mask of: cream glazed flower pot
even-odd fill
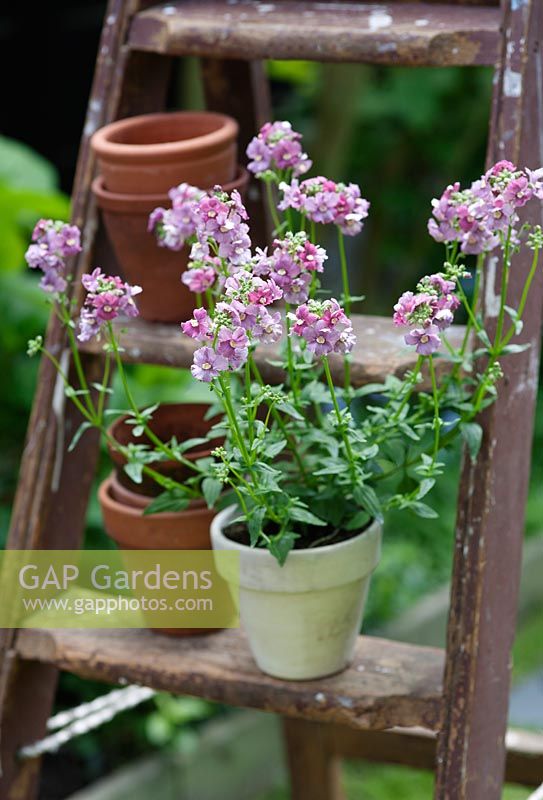
[[[282,568],[267,550],[254,548],[232,541],[222,533],[237,511],[231,507],[219,513],[211,523],[211,537],[213,550],[233,550],[239,552],[239,585],[241,622],[247,634],[253,656],[261,671],[277,678],[292,680],[306,680],[320,678],[340,671],[349,664],[361,623],[371,575],[380,558],[382,525],[374,521],[364,532],[346,541],[313,549],[292,550]],[[237,589],[238,577],[221,566],[221,575]]]

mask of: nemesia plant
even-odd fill
[[[181,280],[196,294],[193,316],[181,324],[182,333],[195,341],[192,377],[210,387],[214,413],[220,408],[224,416],[209,436],[225,435],[225,444],[191,468],[195,474],[184,487],[157,475],[165,490],[153,504],[150,512],[177,508],[201,491],[211,508],[225,492],[237,506],[230,532],[255,547],[266,547],[282,565],[292,548],[317,547],[350,537],[394,507],[426,517],[436,516],[427,498],[444,467],[439,455],[461,436],[474,459],[483,437],[477,414],[494,401],[501,372],[500,359],[528,347],[511,341],[522,330],[522,318],[543,242],[541,226],[520,225],[519,211],[525,204],[543,199],[543,170],[519,169],[507,161],[497,163],[466,190],[455,182],[433,203],[428,233],[445,247],[445,258],[436,271],[421,278],[414,291],[405,291],[394,307],[393,320],[416,355],[415,364],[402,378],[390,375],[383,384],[357,386],[351,379],[351,359],[356,340],[343,237],[360,234],[370,209],[358,186],[320,177],[299,179],[311,166],[298,135],[286,121],[266,124],[248,146],[249,169],[267,185],[275,229],[272,245],[264,250],[252,247],[247,212],[237,191],[227,194],[219,187],[205,193],[184,184],[171,191],[172,208],[153,211],[148,224],[160,245],[175,250],[190,246],[190,260]],[[132,401],[112,320],[119,315],[135,315],[138,289],[96,270],[82,279],[87,293],[76,324],[58,279],[66,280],[64,267],[55,265],[65,241],[61,223],[39,223],[34,236],[39,246],[48,229],[56,231],[44,242],[43,263],[29,250],[29,265],[41,267],[47,279],[43,288],[53,293],[62,321],[78,330],[79,338],[104,337],[105,373],[96,406],[81,374],[77,393],[66,382],[67,392],[85,416],[84,425],[103,428],[104,395],[108,390],[110,356],[114,358],[123,380],[136,432],[151,437],[152,445],[139,445],[126,452],[128,473],[137,480],[143,471],[153,475],[152,462],[167,457],[185,462],[180,444],[155,442],[147,427],[155,407],[140,413]],[[502,279],[497,320],[492,332],[486,331],[478,303],[486,256],[492,251],[502,260]],[[320,243],[323,225],[335,226],[342,279],[342,295],[332,298],[320,284],[329,257]],[[518,253],[526,247],[534,253],[517,309],[507,305],[509,275]],[[255,357],[255,349],[271,345],[270,361],[283,370],[283,383],[272,386],[265,382]],[[453,343],[449,330],[460,307],[468,320],[459,345]],[[43,350],[42,342],[34,339],[29,351]]]

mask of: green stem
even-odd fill
[[[111,357],[110,351],[105,354],[105,361],[102,382],[102,389],[99,394],[97,413],[98,419],[101,423],[103,419],[105,397],[107,393],[106,390],[108,387],[110,375]]]
[[[497,353],[500,345],[504,322],[505,314],[505,308],[507,297],[507,292],[509,279],[510,259],[510,245],[511,241],[512,227],[510,226],[508,230],[507,236],[505,244],[501,280],[500,305],[493,350],[494,354]]]
[[[146,422],[141,417],[140,411],[132,395],[129,385],[119,349],[111,323],[109,321],[108,330],[110,343],[114,353],[117,369],[119,373],[127,400],[135,417],[143,427],[146,436],[156,447],[170,459],[178,462],[198,473],[203,471],[193,462],[184,458],[166,445],[150,428]]]
[[[40,352],[51,362],[60,376],[66,388],[71,388],[69,381],[56,357],[52,355],[49,351],[44,348],[40,348]],[[94,426],[96,423],[95,416],[90,414],[89,410],[82,404],[77,395],[68,395],[69,398],[78,409],[84,418]]]
[[[521,321],[526,304],[531,284],[536,273],[538,264],[539,248],[535,248],[531,268],[526,280],[522,293],[521,298],[517,312],[517,319]],[[514,322],[499,345],[500,350],[507,345],[515,333],[515,325]]]
[[[250,469],[252,465],[249,453],[246,447],[231,399],[230,388],[224,374],[220,374],[218,378],[222,393],[222,398],[224,405],[232,430],[236,438],[236,443],[242,455],[246,462],[247,467]]]
[[[266,180],[266,192],[270,211],[275,228],[276,229],[280,228],[281,223],[277,211],[271,181]]]
[[[433,459],[434,465],[437,459],[439,449],[440,431],[439,402],[437,382],[436,378],[433,355],[428,357],[432,389],[432,393],[434,406],[434,442]]]
[[[298,388],[294,364],[294,357],[292,345],[290,320],[289,316],[290,310],[290,304],[285,302],[286,343],[287,347],[287,364],[289,379],[289,384],[293,394],[294,404],[299,411],[299,403]]]
[[[340,258],[343,292],[344,309],[347,316],[350,318],[351,308],[351,298],[348,273],[344,237],[341,229],[337,226],[338,244]],[[350,383],[351,359],[348,353],[344,358],[344,388],[347,394],[350,389]]]
[[[330,369],[328,358],[323,356],[322,360],[328,385],[331,395],[340,433],[345,447],[351,470],[351,474],[354,480],[356,474],[354,457],[349,440],[344,428],[344,421],[342,418]]]

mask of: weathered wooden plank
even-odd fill
[[[309,726],[320,729],[322,742],[321,746],[324,752],[346,759],[361,759],[378,763],[392,763],[420,769],[433,770],[435,764],[436,744],[436,736],[435,732],[420,728],[397,728],[385,731],[358,730],[332,724],[304,723]],[[543,735],[525,730],[509,729],[506,736],[506,782],[538,787],[543,781]]]
[[[219,0],[176,0],[149,9],[136,16],[130,29],[129,44],[134,49],[177,55],[191,55],[252,60],[268,58],[420,65],[494,65],[499,53],[499,8],[429,4],[420,2],[375,4],[359,2],[345,3],[311,2],[296,0],[283,0],[273,3],[239,0],[235,3],[226,3]]]
[[[533,284],[520,342],[531,342],[531,348],[519,356],[503,358],[504,379],[499,387],[499,401],[481,417],[485,436],[476,464],[465,458],[460,493],[448,637],[443,727],[438,747],[436,797],[440,800],[493,800],[500,799],[505,757],[505,735],[510,677],[510,654],[514,633],[533,428],[533,415],[537,389],[543,300],[543,275],[540,271]],[[492,124],[488,152],[488,163],[505,158],[522,165],[537,166],[543,162],[543,98],[541,93],[543,6],[539,0],[508,0],[504,4],[503,64],[496,76]],[[508,303],[516,308],[532,256],[527,252],[517,261],[511,275]],[[493,299],[499,292],[500,270],[492,270],[493,260],[489,259],[484,296],[491,300],[483,310],[490,330],[496,323]],[[525,207],[523,220],[541,223],[541,209],[535,204]]]
[[[403,338],[405,332],[394,326],[390,318],[368,315],[353,315],[353,326],[358,339],[353,354],[351,377],[354,385],[359,386],[375,382],[383,382],[388,375],[402,376],[408,369],[415,367],[416,358],[413,349],[405,345]],[[115,326],[120,343],[124,350],[122,357],[127,362],[141,362],[176,367],[188,367],[192,362],[192,355],[197,346],[193,340],[181,333],[178,325],[150,323],[140,319],[132,320],[123,320]],[[279,358],[279,351],[276,345],[257,347],[254,357],[265,380],[273,384],[283,382],[286,376],[281,368],[271,365],[268,360]],[[330,360],[333,379],[340,385],[343,381],[343,358],[332,356]],[[455,347],[461,343],[464,331],[463,326],[454,326],[449,333],[449,340]],[[94,339],[81,347],[86,352],[100,352],[102,344]],[[448,368],[450,362],[442,361],[438,363],[438,375]]]
[[[393,726],[421,726],[434,730],[440,713],[443,654],[440,649],[407,645],[371,637],[359,637],[352,665],[340,674],[317,681],[286,682],[269,677],[259,671],[251,656],[243,633],[238,630],[227,630],[205,636],[180,638],[161,636],[145,630],[28,630],[19,631],[16,652],[25,659],[50,663],[86,678],[111,683],[126,681],[145,685],[160,690],[199,696],[231,705],[255,708],[288,716],[337,723],[357,728],[387,728]]]

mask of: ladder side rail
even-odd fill
[[[483,444],[475,465],[464,457],[460,488],[445,672],[442,730],[438,738],[436,800],[498,800],[501,796],[505,756],[505,738],[510,680],[510,653],[514,638],[529,471],[538,376],[543,294],[543,276],[540,271],[533,284],[520,341],[532,343],[530,349],[512,359],[502,358],[505,377],[501,382],[498,401],[482,415]],[[506,0],[503,5],[503,59],[496,72],[487,164],[503,158],[533,168],[543,163],[543,117],[541,37],[543,33],[543,8],[539,0]],[[490,329],[496,321],[495,299],[499,292],[501,277],[494,258],[487,259],[483,291],[485,319]],[[511,276],[508,304],[517,306],[532,254],[524,252],[523,258],[517,256]],[[532,223],[542,223],[540,210],[530,210]]]

